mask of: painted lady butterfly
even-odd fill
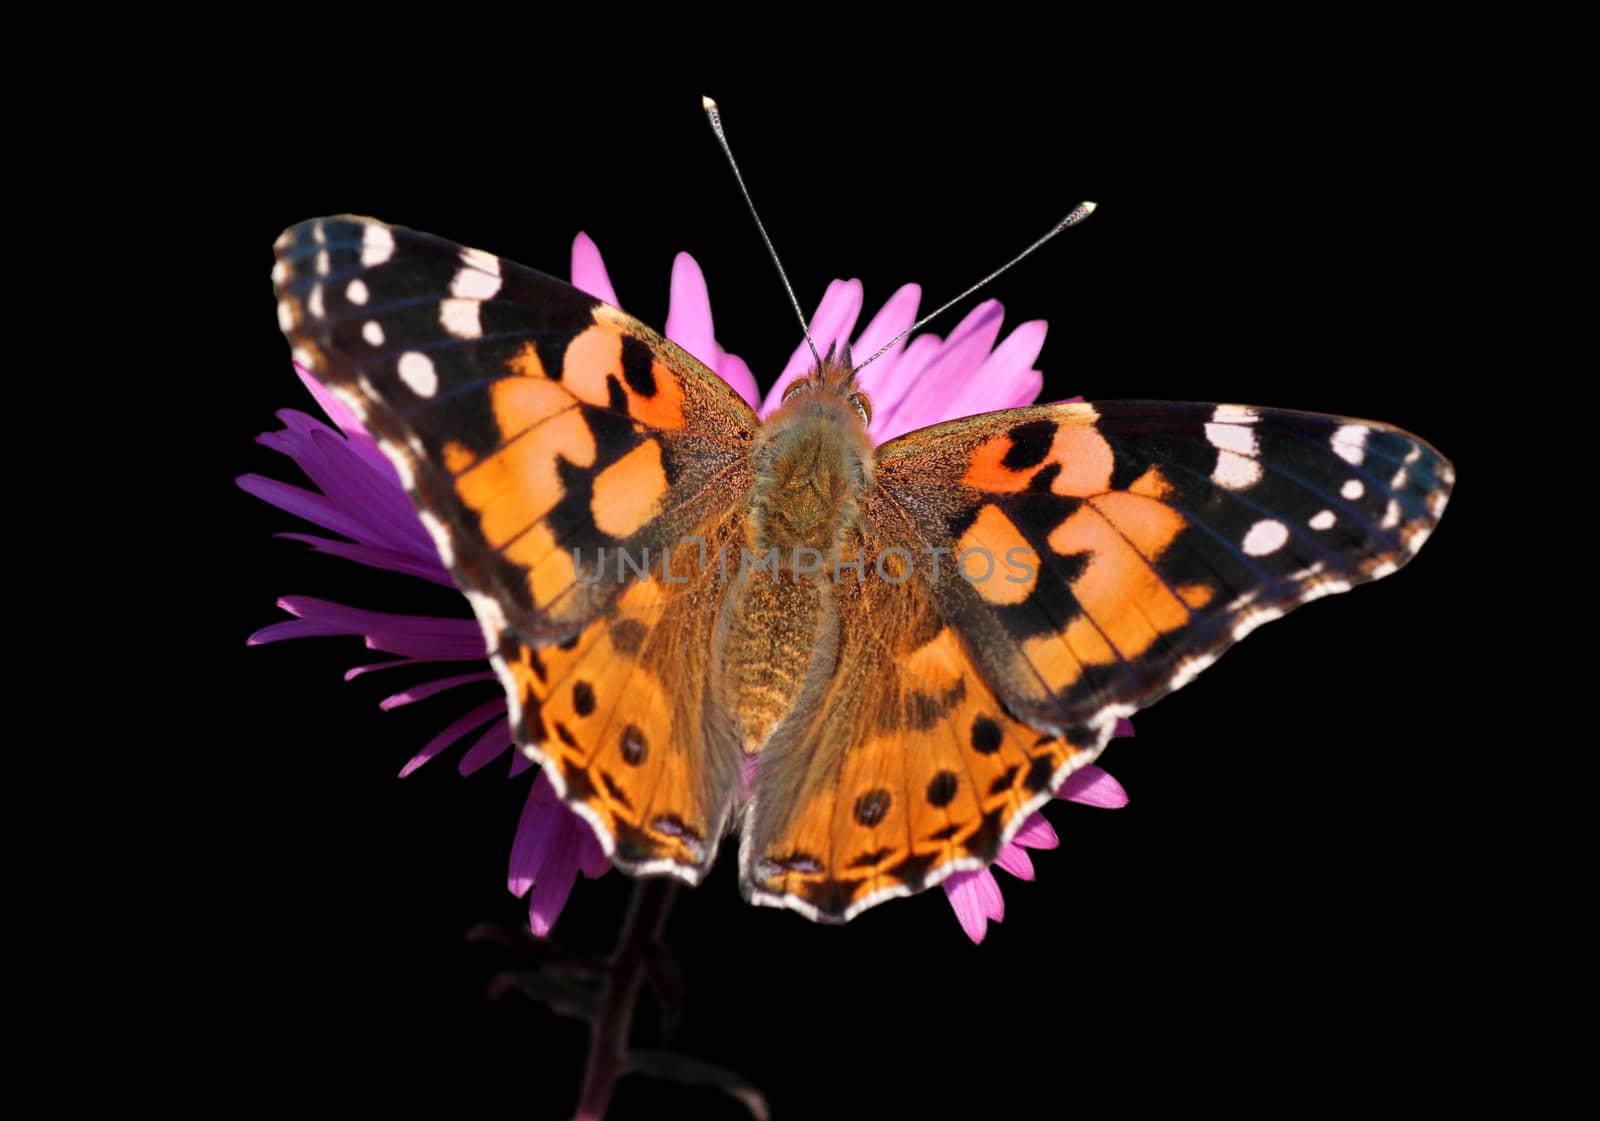
[[[1454,477],[1450,464],[1419,438],[1378,423],[1238,405],[1122,403],[1040,405],[951,421],[871,447],[848,352],[830,356],[787,390],[783,407],[766,421],[695,358],[638,321],[552,278],[481,251],[367,219],[337,216],[295,225],[276,244],[279,320],[299,360],[350,403],[382,443],[483,627],[518,737],[622,869],[699,881],[727,832],[741,831],[740,877],[747,898],[833,923],[988,862],[1072,771],[1097,757],[1119,718],[1181,686],[1254,627],[1308,601],[1393,572],[1419,550],[1443,510]]]

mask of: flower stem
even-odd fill
[[[677,881],[669,877],[639,879],[606,973],[599,1011],[591,1026],[590,1046],[575,1121],[600,1121],[623,1068],[637,998],[652,951],[660,943],[677,889]]]

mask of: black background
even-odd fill
[[[730,846],[705,885],[680,895],[668,936],[690,985],[681,1048],[746,1073],[766,1091],[779,1117],[1030,1107],[1107,1089],[1128,1105],[1173,1089],[1248,1101],[1266,1068],[1319,1099],[1364,1095],[1369,1078],[1420,1071],[1410,1040],[1466,1008],[1458,959],[1443,953],[1487,904],[1464,890],[1483,857],[1458,815],[1495,772],[1476,699],[1458,683],[1478,657],[1462,618],[1478,608],[1468,536],[1485,506],[1462,372],[1496,362],[1482,327],[1487,272],[1468,220],[1498,157],[1474,141],[1481,105],[1438,96],[1429,75],[1369,58],[1360,76],[1287,64],[1244,77],[1014,91],[935,79],[788,91],[663,80],[602,95],[600,80],[489,109],[473,104],[471,75],[418,92],[402,113],[345,112],[372,92],[357,80],[302,103],[242,109],[200,184],[224,201],[208,239],[220,342],[209,350],[204,505],[214,610],[200,612],[209,681],[181,778],[203,842],[190,847],[198,933],[185,948],[219,981],[212,1010],[252,1094],[278,1100],[447,1096],[461,1111],[508,1098],[522,1118],[559,1117],[572,1107],[584,1051],[583,1028],[517,998],[488,1003],[483,987],[511,958],[462,939],[471,925],[525,914],[504,888],[505,861],[529,777],[506,781],[503,761],[462,780],[449,754],[399,782],[401,763],[455,714],[493,694],[459,692],[384,715],[375,702],[403,684],[394,674],[341,683],[344,667],[372,659],[354,638],[243,647],[289,592],[404,612],[462,610],[452,595],[313,555],[269,535],[306,527],[231,486],[247,470],[294,479],[287,462],[250,442],[281,407],[315,408],[291,372],[267,283],[274,237],[295,220],[348,210],[429,231],[564,276],[576,231],[597,239],[623,305],[648,322],[664,322],[672,254],[688,249],[706,271],[721,344],[746,359],[765,388],[798,339],[790,311],[698,107],[702,91],[716,95],[749,185],[808,312],[831,277],[861,277],[869,315],[903,281],[922,283],[926,308],[963,289],[1088,197],[1101,209],[989,288],[1012,323],[1047,318],[1044,398],[1230,400],[1377,418],[1415,431],[1457,462],[1461,490],[1428,548],[1402,573],[1272,624],[1148,714],[1102,758],[1133,798],[1117,812],[1057,803],[1049,812],[1063,845],[1035,857],[1035,884],[1000,876],[1008,913],[980,947],[967,941],[939,890],[880,907],[840,930],[740,901]],[[632,884],[618,874],[579,883],[555,934],[565,946],[603,950],[617,929]],[[627,1081],[614,1116],[739,1116],[709,1093]]]

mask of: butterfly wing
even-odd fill
[[[753,903],[789,907],[817,921],[842,922],[887,899],[920,891],[956,872],[986,866],[1037,805],[1104,745],[1104,739],[1070,739],[1034,728],[1012,716],[973,662],[957,632],[939,610],[931,581],[907,562],[918,555],[910,527],[880,491],[866,499],[860,549],[862,579],[845,569],[833,586],[842,620],[837,668],[809,722],[787,725],[760,751],[754,795],[746,813],[741,852],[742,889]]]
[[[718,596],[717,575],[669,553],[683,537],[719,541],[734,532],[750,480],[748,448],[759,421],[744,400],[694,358],[629,316],[551,277],[450,241],[361,218],[339,217],[302,222],[279,238],[274,274],[281,323],[298,359],[353,407],[390,458],[484,629],[490,657],[506,687],[518,742],[540,759],[568,803],[594,825],[612,860],[632,871],[667,871],[695,881],[708,865],[732,807],[737,748],[717,733],[703,685]],[[640,578],[648,557],[654,559],[673,580]]]
[[[1098,755],[1122,717],[1185,683],[1251,629],[1307,601],[1391,573],[1418,551],[1443,510],[1454,475],[1449,463],[1423,441],[1386,425],[1296,412],[1229,406],[1129,402],[1042,406],[957,420],[904,436],[879,448],[876,491],[864,506],[868,555],[898,550],[915,561],[903,584],[872,578],[838,593],[851,598],[838,673],[816,719],[763,761],[741,857],[745,890],[752,899],[834,921],[989,861],[1074,770]]]

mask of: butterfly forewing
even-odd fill
[[[1449,462],[1418,438],[1383,424],[1282,410],[1227,405],[1114,402],[1042,406],[954,421],[902,437],[881,449],[879,483],[916,525],[922,541],[999,555],[1011,551],[1037,574],[1027,581],[966,579],[949,565],[936,583],[937,600],[1014,711],[1039,726],[1069,733],[1126,714],[1184,683],[1251,628],[1308,600],[1386,575],[1414,556],[1441,514],[1454,478]]]
[[[281,323],[298,360],[352,404],[397,468],[434,540],[484,626],[488,652],[507,687],[517,739],[549,764],[550,776],[623,867],[698,877],[709,863],[731,807],[734,745],[713,745],[699,690],[680,688],[680,674],[701,672],[704,642],[716,605],[676,594],[681,584],[642,580],[637,568],[603,563],[605,556],[660,557],[683,538],[724,536],[750,484],[747,445],[759,421],[740,397],[699,362],[630,317],[550,276],[435,237],[361,218],[339,217],[302,222],[279,238],[274,272]]]

